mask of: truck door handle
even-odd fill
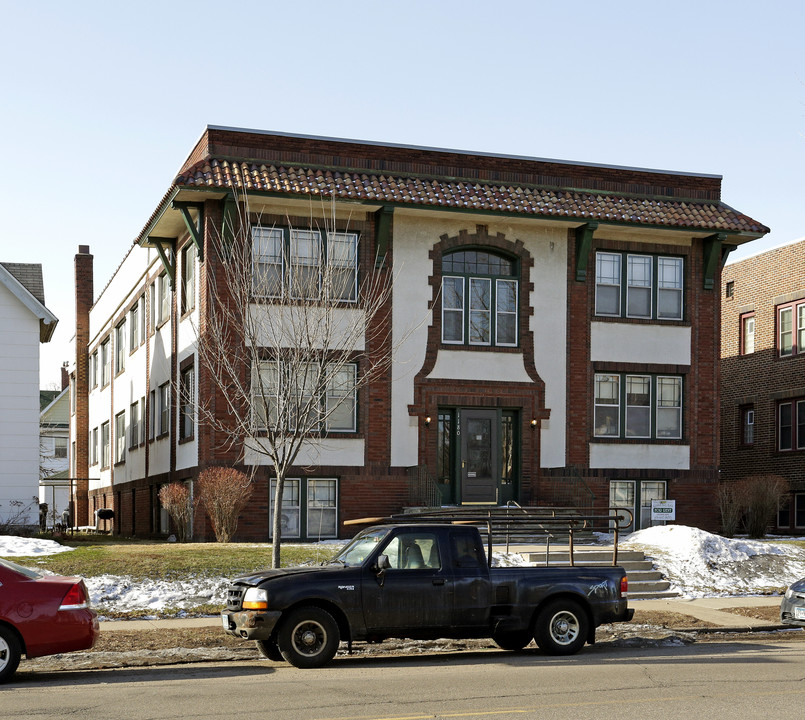
[[[446,582],[444,578],[435,578],[432,580],[432,584],[436,586],[441,586],[445,585],[445,581]]]

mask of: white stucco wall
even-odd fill
[[[590,468],[601,468],[669,469],[676,470],[690,470],[690,446],[686,445],[617,444],[604,444],[590,443]]]
[[[691,364],[691,327],[665,326],[658,324],[645,325],[640,324],[591,322],[591,361],[676,364],[687,365]]]
[[[476,221],[468,216],[421,217],[398,210],[394,222],[394,252],[395,276],[392,317],[395,360],[392,369],[392,409],[391,458],[392,466],[409,466],[417,463],[418,422],[407,412],[414,399],[414,378],[423,366],[428,332],[432,319],[428,305],[433,296],[428,280],[432,272],[432,262],[427,255],[443,234],[454,236],[462,229],[474,230]],[[535,312],[529,319],[535,342],[535,365],[546,386],[546,405],[551,411],[551,420],[543,422],[541,463],[544,467],[565,466],[567,261],[566,229],[558,227],[535,227],[526,223],[490,223],[488,218],[478,219],[488,225],[489,234],[502,233],[511,241],[521,240],[534,259],[530,278],[535,287],[530,299]],[[524,368],[522,355],[441,349],[429,378],[439,379],[531,381]]]
[[[39,319],[0,282],[0,405],[0,523],[16,512],[9,503],[20,500],[29,510],[22,520],[27,524],[38,523],[39,437]]]

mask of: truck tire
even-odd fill
[[[284,658],[279,649],[275,640],[257,640],[256,644],[258,651],[262,657],[275,662],[283,662]]]
[[[547,654],[554,655],[569,655],[578,652],[584,645],[587,639],[589,622],[587,614],[579,603],[571,599],[559,599],[549,602],[539,613],[536,620],[534,637],[540,649]]]
[[[0,625],[0,683],[5,682],[11,678],[15,672],[19,664],[22,652],[20,643],[18,638],[13,630],[5,626]]]
[[[340,642],[340,635],[338,625],[330,613],[316,606],[304,606],[291,611],[283,621],[278,631],[277,642],[281,654],[289,663],[298,668],[316,668],[325,665],[334,657]]]
[[[511,651],[519,651],[526,647],[531,642],[532,638],[528,631],[501,631],[493,634],[493,640],[501,649]]]

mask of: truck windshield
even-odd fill
[[[386,536],[389,532],[389,528],[371,528],[361,532],[357,535],[333,558],[332,562],[339,562],[346,566],[352,566],[361,565],[377,546]]]

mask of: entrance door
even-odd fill
[[[464,409],[460,414],[461,452],[461,470],[462,488],[461,499],[463,503],[497,503],[497,482],[498,456],[498,412],[493,410]]]
[[[630,509],[633,515],[632,524],[622,530],[626,532],[643,529],[651,526],[651,501],[655,499],[660,500],[666,500],[666,481],[643,481],[621,480],[610,482],[610,506]]]

